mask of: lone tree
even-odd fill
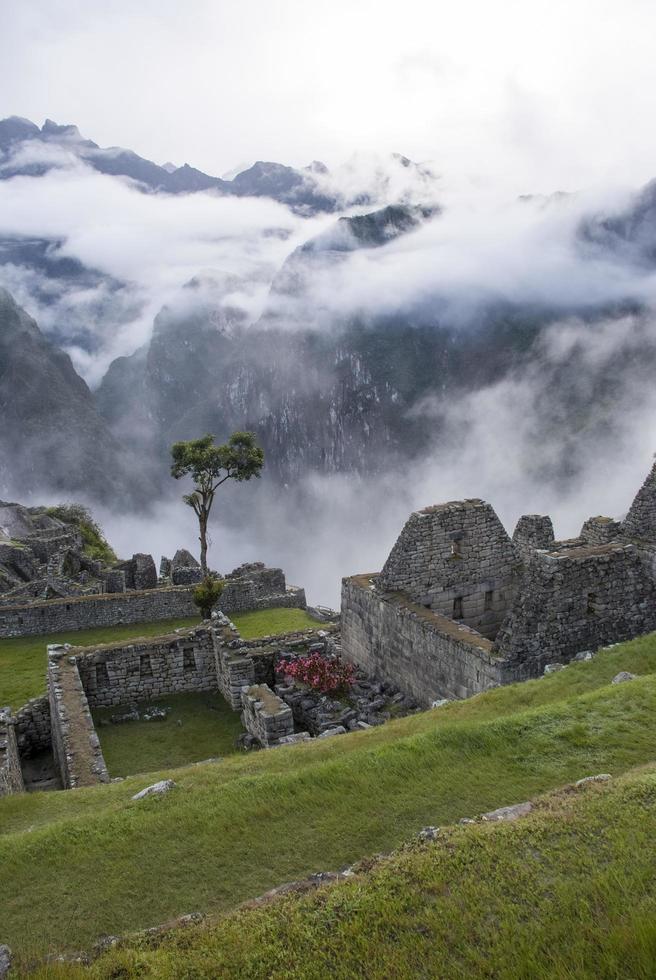
[[[200,560],[203,577],[208,577],[207,558],[207,529],[209,516],[217,489],[228,480],[246,481],[259,476],[264,462],[264,451],[256,445],[254,433],[249,432],[235,432],[224,445],[214,445],[214,436],[209,434],[195,440],[176,442],[171,449],[173,461],[170,474],[177,479],[190,474],[194,483],[194,492],[183,496],[183,500],[195,511],[199,522]]]

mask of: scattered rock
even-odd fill
[[[440,708],[450,703],[450,699],[438,699],[431,702],[431,708]]]
[[[300,742],[311,741],[311,737],[309,733],[304,731],[296,733],[281,737],[275,745],[282,745],[295,744]]]
[[[584,650],[586,651],[581,651],[574,656],[574,661],[589,661],[593,659],[595,655],[594,651],[588,650]]]
[[[163,707],[153,706],[145,711],[141,719],[145,721],[165,720],[170,712],[171,709],[167,707]]]
[[[545,665],[543,673],[544,675],[548,675],[559,671],[564,669],[565,665],[558,663],[554,663]]]
[[[580,779],[575,782],[575,787],[581,787],[585,785],[590,783],[601,782],[605,782],[611,779],[611,774],[605,773],[601,773],[594,775],[585,777]]]
[[[472,818],[465,817],[458,819],[458,824],[463,825],[475,824],[476,820]]]
[[[322,732],[317,736],[319,739],[324,738],[345,734],[347,733],[347,729],[342,725],[338,725],[328,729]]]
[[[439,834],[439,828],[432,826],[428,826],[423,828],[417,835],[419,839],[423,840],[427,840],[431,841],[436,839]]]
[[[513,821],[528,814],[533,808],[532,802],[524,802],[517,804],[499,808],[481,815],[483,820],[490,822]]]
[[[637,678],[637,675],[634,674],[627,671],[620,671],[612,680],[611,684],[617,684],[632,680]]]
[[[10,969],[12,961],[12,953],[10,947],[0,943],[0,980],[4,980]]]
[[[164,795],[176,786],[175,781],[168,779],[157,782],[147,787],[136,794],[132,797],[132,800],[140,800],[151,795]]]

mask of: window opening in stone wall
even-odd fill
[[[484,598],[484,611],[489,611],[492,609],[493,599],[493,591],[486,591]]]
[[[451,557],[461,557],[461,539],[454,539],[451,543]]]
[[[453,604],[453,619],[463,619],[463,601],[462,597],[455,597]]]
[[[146,654],[140,656],[140,677],[152,677],[153,675],[151,660],[150,655]]]
[[[96,666],[96,685],[97,689],[104,689],[109,687],[109,679],[107,667],[105,663],[101,663]]]
[[[195,656],[192,648],[183,648],[183,669],[186,674],[196,670],[196,665]]]
[[[590,592],[587,596],[587,604],[586,611],[588,615],[592,615],[596,614],[597,610],[596,604],[597,594]]]

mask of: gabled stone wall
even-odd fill
[[[636,496],[622,525],[622,533],[630,538],[636,538],[651,542],[656,542],[656,464],[654,464],[650,472]]]
[[[401,592],[420,605],[468,625],[489,638],[494,638],[511,602],[516,585],[515,576],[517,556],[509,537],[491,506],[477,498],[429,507],[410,516],[380,574],[380,587],[391,592]]]

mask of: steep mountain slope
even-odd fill
[[[69,357],[46,340],[35,323],[4,289],[0,291],[0,486],[20,491],[24,498],[43,489],[63,494],[74,493],[108,501],[118,495],[129,498],[134,483],[117,442],[97,412],[93,397],[84,381],[76,374]]]

